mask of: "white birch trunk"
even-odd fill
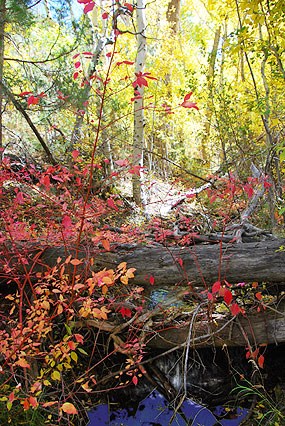
[[[135,88],[135,95],[139,95],[140,98],[134,101],[134,123],[133,146],[133,164],[143,166],[143,158],[144,140],[145,136],[144,131],[145,122],[144,115],[144,86]],[[135,66],[135,72],[137,73],[144,72],[146,57],[146,38],[145,31],[146,27],[145,6],[145,0],[138,0],[137,3],[136,13],[137,25],[137,54]],[[137,205],[142,205],[142,174],[138,175],[134,174],[133,177],[133,198]]]

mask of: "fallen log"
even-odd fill
[[[136,268],[135,278],[130,281],[129,286],[137,285],[144,286],[147,294],[154,289],[171,288],[172,297],[182,295],[184,287],[204,286],[209,289],[215,281],[225,279],[232,284],[244,281],[275,282],[283,285],[285,280],[285,240],[276,240],[242,244],[234,244],[200,245],[191,247],[137,246],[128,247],[118,246],[112,251],[102,251],[97,248],[81,247],[78,252],[72,247],[40,247],[33,245],[3,245],[0,263],[0,274],[5,282],[17,277],[18,283],[21,275],[32,282],[38,272],[47,270],[55,266],[59,257],[64,260],[70,255],[83,261],[76,266],[69,264],[71,275],[74,271],[89,276],[92,271],[98,271],[104,268],[116,268],[119,263],[127,262],[128,267]],[[153,347],[165,349],[188,344],[193,347],[222,346],[242,346],[285,342],[284,304],[274,308],[270,306],[263,312],[250,311],[244,317],[240,314],[236,317],[215,314],[208,316],[201,310],[186,321],[169,323],[165,331],[155,327],[151,327],[148,342]]]
[[[276,309],[270,306],[266,309],[259,312],[256,310],[243,316],[231,317],[223,315],[214,314],[209,318],[199,318],[199,316],[190,320],[187,324],[177,324],[160,331],[158,329],[149,340],[148,345],[153,348],[166,349],[185,347],[187,345],[192,348],[198,348],[214,346],[217,347],[224,347],[225,345],[229,347],[240,346],[254,347],[255,348],[259,345],[277,344],[285,342],[285,302]]]
[[[135,277],[130,284],[140,285],[147,288],[164,287],[187,284],[208,288],[217,280],[226,280],[231,283],[259,281],[257,282],[274,282],[284,284],[285,278],[285,239],[277,239],[270,241],[237,244],[233,243],[221,243],[213,245],[200,245],[187,247],[141,246],[137,245],[129,246],[120,245],[112,247],[112,251],[99,250],[98,247],[81,246],[77,252],[74,247],[55,247],[30,244],[4,245],[2,249],[0,264],[0,278],[10,278],[23,272],[33,274],[56,266],[58,257],[65,259],[70,255],[84,261],[76,269],[77,273],[84,270],[87,275],[92,271],[98,271],[104,268],[114,268],[123,261],[130,267],[136,268]],[[154,277],[154,285],[149,284],[149,276]],[[8,269],[13,270],[7,274]],[[19,262],[19,257],[24,260]]]

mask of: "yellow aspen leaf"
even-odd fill
[[[59,371],[55,370],[51,373],[51,378],[54,380],[60,381],[61,376]]]
[[[78,412],[74,405],[71,403],[65,402],[67,403],[64,403],[61,407],[62,411],[63,411],[68,414],[78,414]]]

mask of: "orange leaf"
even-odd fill
[[[103,246],[106,251],[110,251],[110,242],[106,239],[102,240],[101,242]]]
[[[264,364],[264,360],[265,360],[263,355],[260,355],[258,358],[258,364],[260,368],[263,368]]]
[[[255,295],[255,297],[259,300],[261,300],[263,296],[262,295],[260,292],[257,292]]]
[[[35,408],[38,406],[37,398],[36,398],[32,396],[29,397],[29,402],[32,407]]]
[[[30,364],[23,358],[21,358],[15,363],[18,365],[23,368],[30,368]]]
[[[76,348],[76,346],[74,342],[72,341],[68,341],[68,345],[71,350],[75,350]]]
[[[74,266],[76,266],[82,263],[84,261],[77,259],[74,259],[70,260],[70,263]]]
[[[63,411],[68,414],[78,414],[78,412],[74,405],[71,403],[65,402],[67,403],[64,403],[61,407],[62,411]]]

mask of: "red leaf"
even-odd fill
[[[238,304],[237,303],[233,303],[230,308],[232,315],[234,316],[238,315],[241,311],[241,310]]]
[[[30,97],[29,95],[27,102],[29,107],[30,104],[31,105],[35,105],[39,103],[39,98],[32,95]]]
[[[154,285],[155,281],[155,280],[154,276],[151,275],[149,279],[150,284],[153,285]]]
[[[81,66],[81,62],[79,61],[77,61],[77,63],[76,61],[74,65],[76,69],[80,67]]]
[[[191,93],[186,94],[184,98],[184,101],[188,101],[192,95],[193,93],[194,92],[189,92]]]
[[[224,300],[227,305],[230,305],[231,301],[232,303],[233,296],[230,290],[226,289],[225,288],[224,295]]]
[[[120,167],[125,167],[129,165],[129,163],[127,159],[123,159],[125,160],[116,160],[115,163],[117,165]]]
[[[80,4],[86,4],[90,2],[90,0],[78,0],[76,1]]]
[[[183,103],[181,105],[182,107],[187,108],[194,108],[198,110],[199,110],[199,109],[196,103],[194,102],[189,101],[190,97],[191,97],[193,92],[191,92],[185,95]]]
[[[72,227],[72,222],[71,218],[67,215],[65,215],[62,220],[62,224],[65,229]]]
[[[79,74],[79,72],[75,72],[73,75],[73,79],[76,80],[78,78]]]
[[[252,198],[253,194],[254,196],[254,192],[253,187],[249,184],[245,184],[244,187],[243,186],[245,192],[247,193],[248,197],[248,198]]]
[[[213,284],[212,289],[212,293],[215,293],[219,292],[220,288],[221,288],[221,284],[220,281],[217,281]]]
[[[119,311],[124,319],[125,317],[130,318],[132,317],[132,313],[130,309],[122,307]]]
[[[74,162],[76,160],[80,153],[78,150],[74,150],[72,151],[72,155]]]
[[[102,15],[102,19],[107,19],[109,15],[107,12],[104,12]]]
[[[265,359],[263,355],[260,355],[258,358],[258,364],[260,368],[263,368],[264,367],[264,363]]]
[[[136,175],[140,176],[142,168],[140,165],[137,165],[133,166],[130,170],[129,168],[128,173],[135,175]]]
[[[135,376],[133,376],[132,379],[133,384],[136,385],[138,384],[138,378]]]
[[[33,92],[27,91],[23,91],[25,92],[21,92],[18,96],[19,96],[23,97],[32,93]]]
[[[50,179],[48,175],[45,175],[41,177],[40,182],[42,184],[46,187],[47,190],[51,189],[50,188]]]
[[[157,78],[151,76],[150,73],[146,72],[147,73],[137,72],[139,73],[135,73],[136,77],[137,77],[135,81],[132,84],[134,88],[138,86],[140,87],[145,86],[147,87],[148,86],[148,82],[147,82],[146,78],[154,80],[157,80]]]
[[[132,4],[128,3],[124,3],[124,6],[131,12],[133,12],[134,8],[134,6]]]
[[[94,9],[95,5],[96,4],[92,1],[89,3],[85,5],[87,6],[85,6],[83,11],[84,13],[85,14],[86,14]]]
[[[129,65],[133,65],[135,63],[133,61],[123,60],[125,61],[117,62],[116,65],[119,66],[123,64]]]
[[[213,301],[214,298],[212,293],[208,292],[208,299],[211,301]]]
[[[264,189],[265,188],[266,189],[271,187],[273,185],[271,183],[266,180],[263,182]]]
[[[115,203],[113,199],[110,197],[109,199],[108,197],[107,203],[108,207],[109,207],[117,211],[118,211],[118,208]]]
[[[183,262],[182,258],[178,258],[176,259],[178,263],[181,267],[183,267]]]

